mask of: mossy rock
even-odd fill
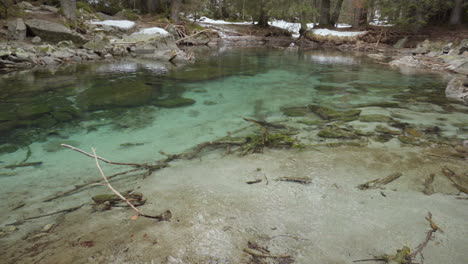
[[[155,105],[159,107],[170,108],[182,107],[187,106],[193,105],[196,101],[192,99],[188,98],[180,97],[176,97],[178,98],[170,98],[156,101],[154,104]]]
[[[393,121],[393,120],[391,117],[383,115],[377,114],[373,114],[369,115],[362,115],[360,116],[359,121],[364,122],[374,122],[387,123]]]
[[[304,124],[308,126],[313,126],[320,125],[324,124],[324,121],[320,120],[315,120],[301,119],[303,120],[299,120],[296,122]]]
[[[97,204],[102,204],[105,202],[109,202],[112,204],[119,203],[117,202],[121,201],[121,197],[120,199],[116,194],[99,194],[101,195],[96,195],[92,197],[92,200]]]
[[[147,85],[143,82],[137,82],[128,80],[120,80],[117,82],[108,82],[100,80],[86,90],[77,97],[77,106],[82,110],[92,111],[123,107],[139,106],[151,103],[159,94],[159,89]]]
[[[0,132],[7,131],[8,131],[16,127],[18,123],[17,121],[8,121],[4,122],[0,122]]]
[[[0,154],[6,154],[15,152],[20,148],[16,145],[10,144],[5,144],[0,146]]]
[[[401,135],[402,133],[401,131],[397,130],[393,130],[387,127],[380,125],[378,125],[375,129],[376,132],[385,134],[396,135]]]
[[[388,108],[400,108],[400,104],[395,102],[375,102],[377,103],[372,103],[360,104],[355,107],[371,107]]]
[[[317,135],[320,137],[327,138],[339,138],[352,139],[356,139],[360,137],[354,133],[350,132],[340,128],[334,127],[329,127],[319,131]]]
[[[422,144],[422,142],[417,138],[410,136],[399,136],[398,138],[400,141],[401,142],[405,144],[418,146]]]
[[[391,134],[379,134],[371,138],[374,140],[374,141],[382,143],[385,143],[389,141],[393,138],[393,135]]]
[[[356,120],[359,115],[360,115],[361,111],[362,110],[335,111],[337,110],[335,110],[330,108],[317,105],[314,105],[310,104],[312,105],[308,105],[309,110],[315,113],[325,120],[338,120],[338,119],[346,122]]]
[[[308,107],[284,107],[286,108],[281,108],[281,111],[287,116],[293,117],[297,117],[306,116],[306,115],[311,113]]]
[[[422,138],[424,135],[424,133],[413,128],[405,128],[405,134],[406,134],[410,136],[418,138]]]

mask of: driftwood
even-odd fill
[[[210,31],[210,29],[207,29],[200,31],[189,36],[187,36],[183,38],[176,40],[176,43],[178,43],[184,40],[188,39],[197,35],[205,32]]]
[[[99,158],[96,153],[96,149],[92,148],[96,165],[101,175],[104,180],[107,187],[113,192],[121,199],[127,203],[137,214],[137,215],[132,217],[132,219],[136,219],[140,216],[148,218],[155,219],[159,221],[167,221],[172,217],[172,213],[168,210],[167,210],[163,213],[159,215],[153,216],[142,213],[142,211],[137,208],[126,198],[111,185],[108,179],[105,175],[99,163]]]
[[[422,254],[422,250],[428,245],[429,241],[431,241],[434,233],[437,231],[444,232],[432,219],[432,215],[429,211],[426,217],[427,222],[428,221],[431,228],[427,233],[426,237],[422,243],[417,246],[415,251],[411,253],[410,247],[404,246],[401,250],[397,250],[397,254],[393,255],[389,255],[377,256],[375,258],[367,259],[356,260],[352,262],[380,261],[389,264],[416,264],[414,261],[417,255]]]
[[[84,206],[86,204],[81,204],[81,205],[73,207],[66,209],[61,210],[54,212],[36,216],[25,218],[21,220],[19,220],[13,223],[6,225],[19,225],[24,223],[25,221],[32,220],[45,217],[63,213],[69,213],[77,210]]]
[[[290,259],[293,258],[289,255],[272,255],[270,251],[267,249],[258,245],[258,244],[249,241],[248,243],[248,247],[243,249],[244,252],[249,254],[253,257],[256,258],[273,258],[275,259],[284,258]]]
[[[442,171],[445,175],[452,183],[452,185],[460,191],[466,194],[468,194],[468,188],[462,186],[456,182],[454,178],[457,177],[459,177],[455,172],[451,170],[447,167],[443,167],[442,170]]]
[[[390,183],[402,176],[402,173],[398,172],[391,174],[384,178],[380,179],[376,179],[357,186],[357,188],[361,190],[374,189],[381,188],[382,186]]]
[[[42,162],[30,162],[26,163],[22,163],[13,165],[8,165],[3,168],[9,169],[13,169],[25,167],[35,167],[40,166],[44,163]]]
[[[280,181],[291,182],[303,184],[310,184],[312,182],[311,178],[307,177],[279,177],[281,178],[277,178],[276,181]]]
[[[56,199],[66,196],[70,195],[80,190],[85,187],[95,184],[97,184],[103,181],[102,179],[97,179],[99,180],[94,180],[78,185],[71,189],[57,194],[47,198],[42,201],[45,202],[49,202]],[[136,168],[136,169],[129,170],[124,172],[117,173],[107,177],[109,179],[111,179],[118,176],[141,170],[140,168]]]
[[[254,180],[245,182],[250,185],[253,184],[259,183],[262,182],[262,179],[258,179]]]

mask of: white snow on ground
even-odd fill
[[[281,28],[289,31],[293,33],[293,37],[299,37],[299,31],[301,27],[301,24],[299,23],[295,23],[289,22],[282,20],[274,20],[268,23],[272,26],[273,26]],[[314,23],[308,23],[307,26],[308,29],[312,29],[314,27]]]
[[[158,27],[154,27],[150,28],[145,28],[133,34],[147,34],[145,35],[159,34],[165,36],[165,35],[169,35],[170,33],[163,29]]]
[[[289,22],[282,20],[274,20],[269,23],[270,25],[287,30],[293,33],[293,37],[299,37],[299,31],[301,27],[301,23],[295,23]],[[367,32],[366,31],[356,32],[344,32],[325,29],[318,29],[314,30],[314,34],[326,36],[330,35],[334,36],[345,37],[351,37],[361,35]],[[216,20],[203,16],[198,21],[202,23],[209,24],[236,24],[241,25],[252,24],[252,22],[230,22],[222,20]],[[336,28],[351,28],[351,25],[347,24],[336,24]],[[314,23],[308,23],[306,28],[310,29],[314,28]]]
[[[209,17],[201,16],[197,21],[199,22],[211,24],[238,24],[242,25],[248,24],[252,24],[252,22],[232,22],[221,20],[216,20],[208,18]]]
[[[103,25],[115,27],[123,29],[129,29],[135,26],[136,25],[135,22],[127,20],[106,20],[102,21],[93,21],[90,23],[97,25]]]
[[[366,31],[350,32],[338,31],[326,29],[315,29],[317,30],[313,30],[313,33],[317,35],[325,36],[329,36],[348,37],[352,37],[361,35],[366,33]]]

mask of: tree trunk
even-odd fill
[[[452,25],[457,25],[461,24],[462,20],[462,17],[464,0],[455,0],[455,4],[452,9],[450,18],[449,23]]]
[[[68,19],[73,20],[71,21],[76,21],[76,0],[60,0],[60,4],[63,11],[63,15]]]
[[[330,25],[330,7],[331,5],[330,0],[322,0],[321,2],[320,15],[319,26],[322,27],[326,27]]]
[[[171,3],[171,14],[170,16],[171,20],[172,20],[177,23],[178,22],[180,21],[180,17],[179,16],[181,4],[181,0],[172,0]]]
[[[367,20],[367,10],[365,6],[365,1],[367,0],[356,0],[354,4],[354,17],[353,21],[352,26],[356,28],[360,28],[362,26],[366,24]]]
[[[333,25],[334,25],[338,22],[342,7],[343,1],[344,0],[337,0],[335,8],[332,13],[330,17],[330,24]]]

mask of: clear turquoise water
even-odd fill
[[[201,51],[196,63],[171,71],[155,63],[135,61],[68,66],[54,70],[43,70],[5,75],[0,77],[0,134],[0,166],[29,162],[43,162],[42,166],[11,169],[0,168],[0,180],[4,189],[28,189],[16,180],[22,175],[30,183],[49,187],[51,193],[89,177],[95,177],[95,166],[86,158],[60,147],[59,143],[67,143],[88,150],[95,146],[101,155],[115,161],[147,162],[161,158],[159,151],[174,153],[183,151],[199,143],[226,136],[229,132],[253,127],[241,119],[247,117],[262,120],[288,122],[296,125],[301,131],[298,136],[308,144],[317,144],[326,140],[316,136],[321,126],[307,126],[297,122],[306,119],[319,120],[319,117],[288,117],[280,110],[285,107],[315,104],[339,110],[360,109],[363,114],[383,114],[407,123],[420,131],[437,126],[441,132],[434,136],[446,140],[461,140],[467,138],[468,106],[448,100],[444,96],[446,80],[435,74],[402,75],[399,71],[373,62],[366,58],[338,52],[314,51],[293,51],[258,49]],[[180,99],[181,97],[195,100],[195,104],[173,108],[161,107],[161,102],[167,99]],[[345,124],[366,131],[372,131],[378,123],[367,123],[353,121]],[[366,107],[362,105],[386,102],[400,103],[398,108]],[[396,138],[387,143],[389,147],[402,147]],[[380,143],[369,140],[369,147]]]

